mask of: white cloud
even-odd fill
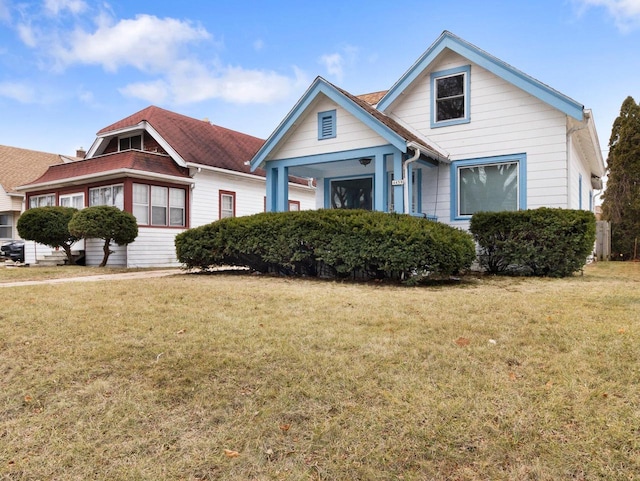
[[[337,53],[331,54],[325,54],[320,57],[319,61],[326,69],[329,75],[336,77],[338,80],[342,80],[344,72],[344,60],[341,54]]]
[[[17,101],[23,103],[30,103],[34,102],[35,98],[35,93],[33,89],[27,85],[14,82],[0,82],[0,96],[9,98]]]
[[[212,71],[197,63],[184,61],[178,64],[164,79],[131,84],[119,90],[123,95],[140,98],[155,103],[167,101],[173,104],[183,104],[194,103],[214,99],[220,99],[230,103],[245,104],[255,103],[266,104],[276,102],[287,98],[307,84],[307,80],[300,70],[294,69],[294,74],[291,78],[272,71],[248,70],[241,67],[226,67]]]
[[[145,72],[159,72],[169,68],[187,44],[210,38],[210,34],[203,28],[178,20],[170,18],[161,19],[151,15],[139,15],[132,19],[125,19],[111,25],[103,15],[96,31],[92,33],[81,30],[77,30],[71,34],[69,45],[60,47],[53,53],[62,66],[77,64],[99,64],[107,71],[114,72],[124,66],[130,66]]]
[[[123,88],[119,89],[119,92],[125,96],[137,98],[144,100],[152,104],[163,104],[169,96],[170,90],[170,86],[163,80],[155,80],[157,81],[141,82],[130,84]]]
[[[82,0],[45,0],[44,5],[46,10],[50,13],[54,15],[58,15],[58,13],[64,10],[68,10],[72,13],[76,15],[81,13],[87,10],[87,4]]]
[[[591,7],[604,7],[613,18],[617,28],[623,32],[627,32],[636,28],[640,27],[640,0],[574,0],[574,3],[578,5],[582,11]]]

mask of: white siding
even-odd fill
[[[176,258],[175,245],[175,236],[184,231],[184,229],[174,229],[162,228],[140,227],[138,236],[135,241],[127,246],[127,256],[128,262],[127,267],[131,268],[152,267],[179,267],[180,265]]]
[[[194,177],[195,186],[192,191],[191,218],[191,227],[195,227],[212,222],[219,219],[219,193],[221,190],[236,192],[236,216],[250,215],[264,211],[264,199],[266,195],[266,182],[264,178],[258,177],[253,178],[207,170],[203,170]],[[301,210],[315,208],[315,192],[313,188],[289,184],[289,200],[299,201]]]
[[[386,113],[417,130],[451,154],[451,160],[461,160],[521,153],[526,153],[527,171],[527,208],[536,208],[541,206],[568,207],[567,190],[566,115],[477,65],[471,63],[470,105],[470,122],[446,127],[431,128],[430,117],[430,73],[470,64],[468,60],[450,51],[441,56],[421,78],[412,89],[406,91]],[[440,169],[437,204],[438,215],[441,220],[448,219],[450,214],[449,204],[450,200],[449,168],[444,166]],[[424,179],[423,208],[425,212],[432,212],[436,202],[435,193],[435,178],[429,171],[425,171]]]
[[[85,239],[86,266],[97,266],[102,262],[104,241],[101,239]],[[127,267],[127,257],[126,246],[119,246],[112,243],[109,248],[114,252],[108,258],[107,267]]]
[[[313,105],[307,109],[307,113],[296,126],[291,129],[285,142],[280,145],[269,157],[281,159],[298,157],[384,145],[389,143],[344,109],[323,95],[319,95],[319,97]],[[336,138],[318,140],[317,113],[336,109]]]

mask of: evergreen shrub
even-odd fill
[[[596,230],[596,222],[594,214],[588,211],[551,208],[536,209],[510,212],[478,212],[471,217],[470,230],[478,246],[478,260],[481,267],[491,273],[522,274],[526,275],[560,277],[569,276],[583,267],[589,254],[593,252]]]
[[[277,213],[262,213],[250,216],[224,219],[186,231],[178,235],[175,242],[178,260],[188,267],[206,269],[217,266],[243,266],[259,272],[276,272],[291,275],[341,277],[356,276],[380,279],[386,278],[407,279],[422,276],[455,274],[470,267],[475,257],[475,248],[471,236],[467,233],[443,224],[417,217],[360,210],[327,209]]]

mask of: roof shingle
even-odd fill
[[[265,140],[212,124],[205,120],[199,120],[154,106],[150,106],[100,130],[97,136],[106,136],[111,132],[135,126],[144,121],[148,122],[171,146],[185,162],[204,165],[246,173],[250,173],[250,168],[244,163],[250,160],[263,144]]]
[[[44,173],[49,166],[63,163],[61,155],[7,146],[0,145],[0,183],[6,192],[11,193],[16,193],[15,188],[31,181]]]

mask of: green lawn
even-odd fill
[[[350,284],[244,275],[186,275],[140,281],[115,281],[2,288],[0,319],[0,480],[513,480],[640,480],[640,263],[601,263],[587,267],[583,275],[565,279],[473,277],[454,284],[412,288],[374,284]]]

